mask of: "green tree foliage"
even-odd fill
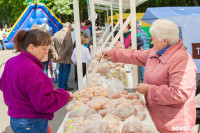
[[[7,24],[9,26],[14,24],[26,7],[27,1],[32,1],[30,0],[0,0],[0,27],[2,27]],[[73,10],[73,0],[42,0],[40,1],[44,1],[48,7],[52,10],[59,19],[63,22],[69,21],[72,22],[74,21]],[[200,1],[198,0],[148,0],[148,1],[144,3],[137,7],[137,12],[145,12],[148,7],[154,7],[173,6],[198,6],[200,5]],[[88,13],[87,4],[86,0],[79,0],[79,7],[80,15],[80,19],[82,22],[88,18]],[[105,20],[103,20],[106,13],[105,11],[97,11],[98,15],[101,18],[99,19],[98,17],[98,21],[102,22]]]
[[[63,18],[66,16],[71,16],[73,13],[73,7],[72,9],[73,5],[73,0],[56,0],[52,3],[54,4],[51,10],[56,14],[57,14]]]
[[[25,8],[26,6],[26,0],[0,0],[0,27],[4,27],[2,26],[6,25],[10,26],[10,24],[14,24],[14,23],[18,18]]]

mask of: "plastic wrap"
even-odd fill
[[[131,116],[136,114],[136,109],[133,107],[129,105],[131,104],[127,103],[122,104],[118,105],[116,109],[115,108],[115,112],[114,110],[111,114],[117,116],[122,120],[124,120]]]
[[[135,99],[131,101],[131,105],[133,106],[142,105],[144,106],[144,103],[139,99]]]
[[[90,114],[84,121],[83,126],[86,126],[96,122],[97,121],[101,120],[102,118],[103,117],[99,114]]]
[[[128,117],[130,118],[126,119],[123,125],[121,133],[142,133],[142,128],[143,128],[142,124],[140,120],[134,117]]]
[[[104,105],[107,101],[106,99],[100,98],[95,98],[91,100],[88,104],[88,105],[91,109],[100,110],[98,109],[103,109]]]
[[[116,108],[116,106],[120,104],[119,100],[115,99],[111,99],[107,101],[104,105],[104,109],[111,109]]]
[[[140,99],[140,96],[136,93],[129,93],[127,96],[127,98],[132,100],[136,99]]]
[[[86,114],[90,108],[87,106],[81,106],[77,108],[76,109],[71,111],[70,113],[69,111],[69,117],[68,115],[69,118],[74,117],[78,117],[83,116],[84,118]]]
[[[82,116],[78,116],[80,117],[74,117],[68,118],[66,121],[66,125],[65,123],[66,127],[76,125],[82,125],[83,121],[84,121],[84,117]]]
[[[112,115],[108,115],[103,118],[103,119],[108,122],[110,127],[112,128],[116,128],[120,127],[120,124],[121,122],[119,117]]]
[[[84,103],[80,101],[75,100],[73,101],[72,101],[67,105],[66,110],[69,112],[76,109],[77,108],[78,108],[83,105],[84,105]]]
[[[137,112],[135,116],[137,118],[141,121],[142,121],[146,118],[146,114],[143,112]]]
[[[100,121],[97,121],[89,125],[88,125],[84,128],[83,129],[83,133],[111,133],[111,130],[109,126],[108,122],[102,120],[98,120]]]
[[[145,124],[143,124],[143,126],[142,133],[158,133],[156,130],[149,125]]]

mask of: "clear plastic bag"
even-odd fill
[[[85,119],[83,125],[86,126],[96,122],[97,121],[101,120],[102,118],[103,117],[99,114],[91,114],[86,118]]]
[[[130,117],[124,121],[124,122],[121,133],[142,133],[142,128],[143,128],[142,124],[140,120],[132,116]]]
[[[69,112],[76,109],[77,108],[78,108],[83,105],[85,104],[83,102],[74,100],[75,101],[72,101],[67,105],[66,110]]]
[[[127,103],[122,104],[118,105],[116,109],[114,109],[116,110],[111,113],[112,114],[119,117],[121,120],[124,120],[131,116],[136,114],[136,109],[133,107],[129,105],[131,104]]]
[[[102,120],[98,120],[100,121],[97,121],[89,125],[88,125],[84,128],[83,129],[83,133],[111,133],[111,128],[109,126],[108,122]]]
[[[158,133],[156,130],[149,125],[147,124],[143,124],[143,126],[142,133]]]
[[[108,122],[110,127],[112,128],[116,128],[120,127],[121,122],[119,117],[112,115],[106,115],[103,119]]]
[[[77,108],[76,109],[71,111],[70,113],[69,111],[69,117],[68,115],[69,118],[74,117],[78,117],[83,116],[84,118],[86,114],[90,108],[87,106],[83,106],[85,105],[81,106]]]
[[[88,104],[88,106],[92,109],[98,110],[103,109],[104,105],[107,101],[107,99],[101,98],[95,98],[91,100]]]

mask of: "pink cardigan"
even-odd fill
[[[150,84],[150,87],[148,89],[148,94],[145,95],[146,105],[153,120],[158,131],[162,133],[169,133],[175,131],[181,133],[185,131],[188,133],[193,131],[194,129],[196,117],[195,97],[196,83],[196,66],[192,58],[184,47],[181,42],[173,45],[166,50],[163,55],[159,56],[155,53],[154,49],[144,50],[131,50],[127,49],[123,50],[119,50],[115,49],[111,50],[111,58],[112,62],[120,62],[142,66],[145,66],[144,83]]]

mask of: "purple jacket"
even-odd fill
[[[14,118],[36,118],[47,119],[52,120],[55,112],[65,105],[68,101],[69,97],[69,93],[62,89],[53,90],[54,88],[52,80],[42,71],[44,67],[42,63],[35,57],[26,51],[22,51],[19,55],[12,58],[7,61],[4,71],[0,80],[0,89],[2,90],[5,104],[8,106],[8,115]]]

